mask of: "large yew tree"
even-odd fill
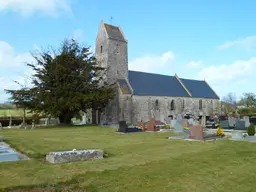
[[[10,100],[17,105],[22,105],[22,107],[29,109],[34,112],[44,113],[53,117],[58,117],[61,123],[67,124],[71,123],[71,119],[76,116],[78,116],[80,111],[85,111],[90,108],[101,109],[105,107],[115,94],[115,90],[114,85],[109,85],[105,83],[102,83],[102,77],[105,72],[105,69],[99,67],[93,54],[89,52],[89,47],[80,46],[79,43],[74,40],[65,40],[58,50],[41,51],[31,55],[35,58],[35,63],[26,64],[33,69],[34,73],[32,76],[32,87],[28,89],[14,90],[6,90],[7,93],[11,94]]]

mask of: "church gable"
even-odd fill
[[[109,37],[109,38],[120,41],[125,41],[125,39],[122,33],[118,27],[111,25],[105,23],[104,25],[106,30]]]
[[[191,93],[192,97],[201,98],[218,99],[219,99],[218,95],[216,95],[216,94],[206,82],[204,81],[195,80],[185,79],[180,78],[180,79],[184,85],[189,91]]]

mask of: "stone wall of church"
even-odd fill
[[[161,97],[151,96],[153,97],[146,96],[142,96],[120,95],[119,99],[120,105],[120,109],[119,120],[124,120],[129,123],[137,123],[141,121],[147,121],[154,116],[156,120],[159,120],[166,123],[169,123],[171,119],[169,116],[176,118],[177,114],[195,114],[199,116],[203,114],[210,115],[215,113],[219,113],[220,108],[220,104],[219,100],[213,99],[188,98],[179,97],[181,98],[173,97]]]
[[[108,75],[108,77],[115,81],[115,80],[120,79],[127,79],[128,77],[128,55],[127,44],[126,42],[109,39],[108,42],[108,66],[111,66],[111,68],[109,68]]]

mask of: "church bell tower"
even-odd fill
[[[98,65],[107,69],[106,77],[107,81],[112,83],[117,81],[119,79],[127,79],[128,81],[128,42],[125,37],[120,27],[107,24],[102,21],[101,21],[96,40],[96,49],[95,53],[97,61],[98,61]]]

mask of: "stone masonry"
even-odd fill
[[[116,96],[105,109],[101,117],[103,121],[112,124],[118,124],[118,121],[124,120],[128,123],[138,123],[142,121],[146,122],[153,118],[169,124],[172,116],[174,119],[179,114],[184,114],[188,113],[195,114],[199,116],[206,114],[206,116],[219,112],[220,107],[220,103],[218,99],[208,99],[184,97],[173,97],[143,96],[133,95],[133,91],[129,83],[128,76],[128,42],[123,33],[120,27],[111,26],[106,24],[102,21],[99,28],[96,43],[96,58],[99,65],[107,69],[106,80],[111,83],[115,82],[119,79],[125,79],[128,85],[131,90],[131,94],[123,94],[118,83],[117,84],[117,92]],[[113,38],[112,36],[114,32],[119,38]],[[202,107],[200,107],[200,102],[202,103]]]

